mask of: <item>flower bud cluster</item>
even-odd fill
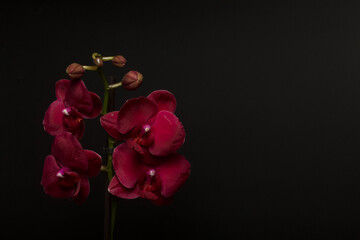
[[[83,77],[85,73],[85,70],[97,70],[104,66],[104,61],[110,61],[111,59],[113,65],[118,68],[122,68],[126,65],[127,61],[124,56],[120,55],[109,57],[103,57],[97,53],[93,53],[93,62],[96,66],[84,66],[77,63],[72,63],[66,68],[66,72],[71,79],[75,79]],[[138,88],[142,84],[143,76],[140,72],[132,70],[126,73],[121,80],[121,84],[117,84],[116,87],[121,86],[127,90],[134,90]]]

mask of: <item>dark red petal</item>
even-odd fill
[[[50,134],[50,135],[55,136],[65,131],[64,129],[63,122],[63,115],[62,110],[65,108],[63,102],[59,100],[55,100],[57,101],[52,102],[46,112],[44,118],[43,122],[44,130]]]
[[[172,203],[173,199],[173,197],[165,197],[160,194],[161,193],[156,193],[157,197],[157,198],[151,201],[154,205],[160,206],[164,206],[169,205]]]
[[[131,148],[140,154],[144,154],[144,152],[145,148],[141,146],[141,145],[136,142],[132,140],[129,140],[126,142],[128,146],[129,147]]]
[[[92,106],[93,106],[91,111],[89,112],[82,112],[83,117],[86,118],[93,118],[97,117],[100,113],[102,109],[102,103],[100,97],[96,94],[92,92],[89,92],[92,102]]]
[[[72,133],[76,138],[80,140],[84,134],[85,124],[82,117],[80,113],[75,110],[76,109],[71,108],[70,113],[66,114],[63,114],[63,124],[65,131]]]
[[[117,129],[117,121],[118,111],[115,111],[108,113],[100,118],[100,123],[101,125],[110,136],[118,140],[123,140],[123,135],[119,133],[119,132]]]
[[[153,131],[150,131],[146,133],[140,138],[142,139],[138,139],[138,143],[142,145],[143,146],[150,146],[154,141],[154,136],[152,132]],[[148,126],[150,126],[150,130],[151,129],[151,125],[149,123]],[[141,130],[144,131],[144,128]],[[142,134],[142,132],[139,133]],[[137,135],[139,134],[138,132]],[[136,136],[135,137],[136,139]]]
[[[83,121],[77,126],[77,128],[75,129],[70,130],[72,131],[67,130],[70,132],[79,140],[83,137],[85,128],[85,125]]]
[[[155,200],[159,197],[156,194],[150,191],[143,190],[139,190],[141,191],[138,191],[139,196],[142,198],[150,200]]]
[[[127,188],[125,187],[121,184],[116,176],[114,176],[111,181],[109,185],[108,190],[114,196],[126,199],[134,199],[139,197],[139,195],[137,193],[136,188]]]
[[[59,180],[61,180],[57,177],[57,173],[60,169],[60,168],[55,159],[54,156],[50,155],[46,157],[44,165],[42,178],[41,183],[44,189],[45,193],[55,198],[67,198],[71,197],[74,191],[74,188],[70,188],[62,187]]]
[[[84,82],[80,79],[72,79],[66,92],[65,99],[66,104],[69,106],[76,108],[80,113],[89,113],[92,111],[93,107],[93,102],[88,90],[86,88]]]
[[[81,145],[77,139],[70,133],[65,132],[55,137],[52,147],[51,151],[55,158],[61,165],[72,169],[73,170],[77,170],[81,172],[85,172],[88,167],[88,161]]]
[[[158,113],[155,121],[151,128],[152,133],[154,138],[154,142],[149,148],[150,152],[154,155],[159,156],[166,156],[171,154],[177,151],[181,147],[184,142],[185,138],[185,131],[182,124],[176,116],[172,113],[168,111],[163,110]]]
[[[73,197],[73,201],[77,203],[78,204],[82,204],[86,200],[88,196],[90,191],[90,187],[89,182],[87,178],[83,177],[78,184],[78,185]]]
[[[128,140],[130,141],[127,141],[128,146],[134,150],[139,154],[138,158],[145,163],[152,166],[156,166],[160,164],[165,160],[166,162],[167,158],[168,157],[160,157],[152,155],[149,151],[147,147],[144,147],[134,141]]]
[[[57,81],[55,85],[55,90],[56,96],[58,100],[64,101],[66,94],[68,88],[70,84],[70,81],[66,79],[62,79],[58,81]]]
[[[174,95],[168,91],[164,90],[156,90],[149,94],[147,97],[148,98],[156,103],[158,107],[158,111],[165,110],[172,112],[174,112],[176,108],[176,100]]]
[[[162,183],[161,194],[166,197],[170,197],[174,195],[177,190],[184,184],[188,177],[190,173],[190,163],[184,158],[186,157],[176,153],[170,156],[169,156],[167,161],[163,161],[163,163],[155,169],[156,171],[156,175],[160,178]]]
[[[138,97],[140,98],[130,99],[124,104],[119,111],[117,121],[117,125],[118,131],[122,134],[128,133],[135,128],[140,128],[153,116],[155,116],[158,111],[155,103],[149,99],[144,97]]]
[[[113,153],[113,162],[114,170],[121,184],[127,188],[134,188],[135,185],[139,177],[142,173],[145,167],[143,163],[137,159],[137,152],[133,151],[125,142],[116,147]]]
[[[98,175],[100,171],[102,163],[102,160],[100,155],[93,151],[89,150],[84,150],[84,152],[88,161],[88,168],[86,173],[84,174],[89,177],[94,177]]]
[[[62,170],[60,170],[62,177],[59,177],[59,181],[61,186],[66,187],[73,187],[79,182],[80,178],[80,176],[75,172],[74,172],[67,168],[62,168]]]

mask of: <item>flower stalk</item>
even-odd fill
[[[86,70],[93,71],[97,71],[98,67],[96,66],[91,66],[83,65],[82,67]]]
[[[108,57],[102,57],[102,60],[105,61],[110,61],[114,59],[114,56],[110,56]]]
[[[104,216],[104,240],[113,240],[113,235],[115,223],[117,204],[116,200],[112,198],[108,191],[108,187],[111,180],[113,176],[112,155],[112,151],[115,145],[115,141],[109,136],[107,138],[107,161],[105,167],[107,175],[105,191]],[[98,67],[97,70],[98,73],[103,82],[104,88],[103,106],[102,113],[104,115],[111,111],[115,110],[115,91],[109,88],[109,82],[110,84],[114,83],[114,78],[110,77],[108,82],[101,67]]]
[[[108,86],[109,88],[110,89],[114,89],[118,87],[122,86],[122,82],[117,82],[119,83],[112,84]]]
[[[109,111],[108,107],[109,99],[109,85],[107,80],[104,74],[102,67],[98,67],[97,70],[97,71],[99,75],[102,80],[104,86],[104,90],[103,105],[101,114],[104,115]]]

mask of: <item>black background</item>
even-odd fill
[[[65,67],[73,62],[90,65],[93,51],[107,56],[123,54],[129,62],[123,70],[116,70],[110,63],[105,66],[106,74],[115,76],[119,80],[128,70],[137,70],[144,74],[144,84],[135,92],[117,89],[117,109],[128,98],[144,96],[157,89],[166,89],[175,94],[178,102],[176,113],[184,125],[187,133],[186,142],[180,150],[192,164],[192,174],[183,188],[177,193],[173,204],[167,207],[157,207],[143,199],[119,200],[115,239],[268,239],[272,237],[292,239],[356,239],[360,238],[360,31],[360,5],[341,1],[292,2],[226,1],[145,1],[141,3],[130,1],[118,1],[114,3],[91,2],[81,5],[71,3],[23,4],[2,6],[0,11],[1,31],[1,101],[2,133],[0,179],[0,195],[0,239],[103,239],[103,213],[104,175],[91,179],[91,192],[86,202],[80,206],[66,200],[53,199],[45,194],[40,184],[44,159],[50,152],[52,137],[43,131],[42,120],[47,107],[55,98],[54,85],[57,80],[66,78]],[[86,132],[81,142],[83,147],[101,153],[106,136],[97,119],[86,121]],[[95,72],[87,72],[84,78],[87,88],[102,96],[102,84]]]

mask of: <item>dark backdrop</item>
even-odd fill
[[[119,200],[119,205],[115,233],[117,239],[266,239],[271,237],[293,239],[353,239],[360,238],[360,53],[360,5],[355,3],[320,1],[315,3],[255,1],[245,4],[238,1],[145,1],[141,3],[121,0],[111,4],[93,2],[81,5],[71,3],[23,4],[2,6],[0,11],[1,29],[1,100],[2,133],[0,179],[0,212],[1,220],[0,239],[103,239],[103,210],[104,174],[91,180],[91,192],[86,202],[80,206],[66,200],[53,199],[45,194],[40,184],[44,159],[50,152],[52,137],[43,131],[42,120],[47,107],[55,98],[54,85],[57,80],[66,78],[65,67],[72,62],[91,65],[91,52],[98,52],[104,55],[123,54],[129,62],[124,70],[113,69],[110,64],[105,68],[106,74],[114,75],[119,81],[126,71],[137,70],[144,74],[144,84],[136,91],[117,90],[117,109],[128,98],[146,95],[157,89],[166,89],[174,93],[178,102],[176,113],[184,125],[187,133],[186,143],[180,150],[192,164],[192,173],[185,186],[177,193],[174,203],[167,207],[157,207],[145,200]],[[81,142],[84,147],[102,153],[105,135],[97,119],[86,121],[86,132]],[[89,72],[84,78],[87,88],[102,95],[102,85],[95,73]]]

